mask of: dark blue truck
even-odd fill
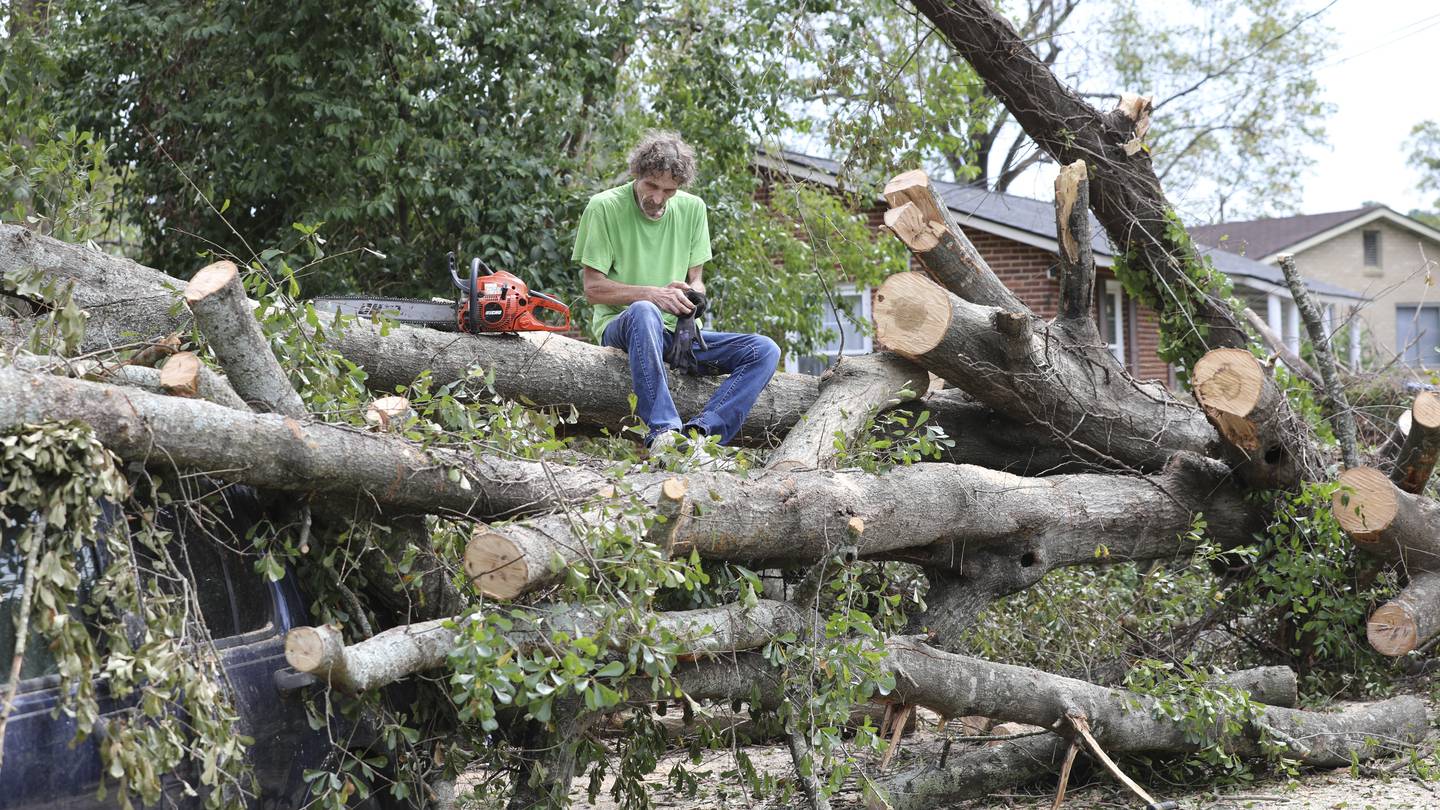
[[[192,535],[183,552],[201,609],[235,695],[247,736],[255,740],[250,755],[260,790],[250,806],[267,810],[303,807],[308,800],[304,772],[321,766],[332,748],[328,729],[311,729],[301,695],[314,681],[289,669],[284,658],[284,635],[294,626],[308,624],[304,603],[291,575],[272,584],[255,572],[252,562],[221,543]],[[31,633],[16,701],[5,732],[3,765],[0,769],[0,810],[83,810],[121,807],[112,779],[100,797],[102,771],[96,734],[74,747],[75,720],[52,712],[60,698],[59,675],[42,639]],[[25,561],[12,538],[0,538],[0,688],[6,685],[15,642],[15,624]],[[127,711],[134,702],[107,699],[103,681],[96,685],[105,716]],[[199,807],[200,798],[181,795],[177,785],[162,803],[166,806]],[[84,568],[93,574],[99,567],[93,559]],[[230,526],[242,538],[247,526]]]

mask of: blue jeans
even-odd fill
[[[780,354],[779,348],[772,339],[759,335],[702,331],[708,349],[695,349],[696,361],[720,374],[730,375],[713,394],[700,413],[683,424],[669,391],[663,357],[675,338],[674,332],[666,329],[659,308],[648,301],[632,303],[604,329],[602,345],[620,349],[628,354],[633,388],[637,398],[637,415],[648,427],[647,443],[663,431],[697,429],[709,435],[718,435],[723,443],[729,443],[737,433],[762,390],[775,373]]]

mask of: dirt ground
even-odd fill
[[[1181,810],[1208,808],[1229,810],[1428,810],[1440,807],[1440,762],[1433,750],[1440,737],[1433,731],[1423,758],[1437,774],[1430,779],[1421,778],[1407,760],[1397,759],[1373,764],[1357,777],[1347,769],[1303,772],[1298,779],[1271,777],[1240,785],[1220,785],[1212,789],[1176,788],[1148,782],[1137,774],[1138,780],[1159,801],[1176,801]],[[733,774],[735,759],[729,751],[706,752],[699,768],[707,772],[696,796],[677,795],[665,787],[667,772],[686,757],[679,753],[665,757],[647,782],[655,785],[654,800],[657,806],[682,810],[717,810],[804,807],[803,799],[784,804],[771,800],[754,800],[746,794]],[[1100,775],[1087,783],[1072,782],[1062,806],[1068,810],[1118,810],[1144,807],[1141,801],[1110,779]],[[1042,785],[952,805],[956,808],[1015,808],[1019,810],[1049,810],[1054,798],[1054,787]],[[932,723],[922,722],[915,733],[905,738],[896,764],[938,758],[943,736]],[[744,749],[758,770],[785,781],[793,777],[788,751],[784,745],[750,746]],[[864,806],[857,780],[852,777],[842,794],[831,800],[833,810],[855,810]],[[578,781],[573,796],[576,807],[594,806],[600,810],[619,810],[604,792],[592,806],[584,793],[585,783]],[[1432,720],[1439,706],[1430,704]],[[963,745],[954,744],[952,755]]]

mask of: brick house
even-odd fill
[[[963,230],[1000,279],[1040,317],[1055,317],[1059,296],[1057,245],[1053,203],[959,184],[933,181]],[[1158,355],[1159,332],[1156,314],[1127,296],[1113,273],[1114,254],[1102,227],[1092,218],[1092,245],[1096,266],[1096,321],[1112,352],[1136,378],[1174,384],[1173,370]],[[1257,262],[1236,254],[1201,246],[1216,267],[1230,277],[1238,294],[1247,299],[1275,297],[1290,305],[1290,296],[1278,267]],[[758,154],[755,165],[762,179],[762,199],[775,182],[809,182],[836,189],[840,166],[836,161],[789,152]],[[1357,304],[1362,296],[1326,282],[1312,282],[1309,289],[1328,306]],[[870,290],[841,289],[851,321],[870,321]],[[847,332],[846,346],[825,346],[826,353],[863,354],[874,349],[872,338]],[[819,373],[829,358],[788,359],[786,370]],[[866,211],[872,227],[879,228],[888,206],[880,199]],[[1286,321],[1272,325],[1289,339],[1291,332]],[[833,323],[838,316],[832,311],[826,320]],[[1298,346],[1298,318],[1293,333]]]
[[[1355,288],[1364,296],[1357,314],[1362,328],[1350,329],[1345,347],[1352,366],[1358,366],[1361,356],[1362,330],[1380,365],[1396,356],[1411,367],[1440,368],[1440,296],[1432,279],[1436,261],[1440,259],[1440,231],[1379,204],[1344,211],[1226,223],[1189,229],[1196,240],[1231,254],[1246,255],[1258,263],[1274,266],[1281,253],[1292,253],[1301,272],[1316,281]],[[1267,302],[1273,308],[1284,308],[1282,304]]]

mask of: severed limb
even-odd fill
[[[201,268],[185,287],[184,298],[235,390],[244,400],[260,411],[280,414],[298,419],[308,417],[305,407],[273,353],[253,312],[253,306],[245,294],[237,268],[232,262],[222,261]]]
[[[956,297],[919,272],[890,275],[878,291],[874,313],[878,338],[889,348],[917,362],[1001,414],[1029,427],[1048,430],[1050,440],[1067,446],[1074,455],[1107,464],[1148,470],[1160,467],[1178,451],[1206,454],[1218,446],[1217,436],[1200,411],[1175,399],[1158,386],[1143,384],[1132,379],[1097,341],[1070,339],[1067,329],[1051,329],[1025,312],[978,305]]]

